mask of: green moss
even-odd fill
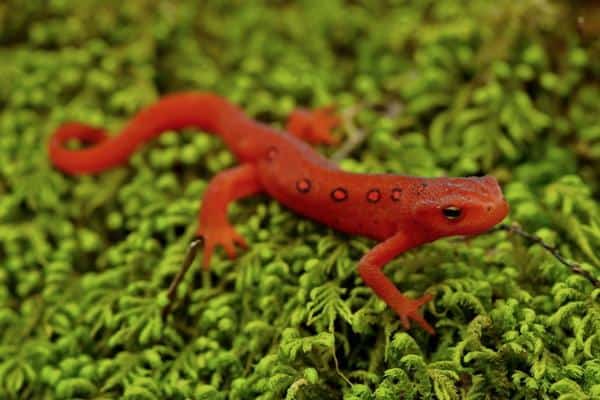
[[[600,397],[600,291],[539,247],[500,231],[471,239],[445,239],[398,257],[385,271],[410,296],[433,292],[436,300],[426,307],[426,318],[437,327],[435,338],[418,329],[403,332],[397,317],[363,285],[354,268],[372,241],[346,236],[299,217],[264,196],[232,205],[229,216],[252,246],[233,262],[218,253],[208,274],[196,265],[178,288],[176,309],[165,322],[160,316],[169,283],[178,270],[197,223],[198,206],[209,178],[236,162],[219,139],[198,132],[168,133],[135,155],[128,166],[93,177],[70,178],[51,168],[44,144],[58,124],[73,119],[117,131],[134,112],[168,92],[193,89],[215,91],[242,105],[251,115],[279,127],[295,105],[314,107],[332,103],[353,110],[352,125],[338,132],[345,138],[357,129],[366,133],[366,140],[340,163],[344,169],[362,172],[390,172],[430,176],[492,173],[501,180],[512,209],[510,218],[558,247],[560,252],[596,277],[600,276],[600,41],[592,34],[600,22],[586,2],[494,1],[264,1],[10,1],[0,4],[0,395],[4,399],[96,398],[155,399],[327,399],[378,400],[404,398],[584,399]],[[587,11],[585,25],[576,26],[577,6]]]

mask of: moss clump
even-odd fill
[[[539,234],[596,277],[600,275],[600,47],[592,2],[489,1],[300,1],[237,2],[207,1],[11,1],[0,3],[0,397],[6,399],[44,398],[207,399],[469,399],[600,398],[600,290],[562,265],[541,248],[500,232],[468,240],[446,239],[401,256],[385,270],[412,297],[429,290],[437,295],[425,312],[439,334],[433,338],[416,328],[404,333],[397,318],[361,283],[354,266],[371,241],[345,236],[294,215],[266,197],[241,202],[231,208],[231,218],[253,246],[233,263],[217,254],[209,274],[195,268],[180,286],[175,311],[164,323],[160,315],[169,282],[176,273],[195,227],[199,200],[212,174],[235,163],[220,140],[198,132],[168,133],[138,153],[128,166],[93,177],[68,178],[51,167],[43,143],[62,121],[76,120],[117,130],[136,110],[170,91],[195,89],[215,91],[233,100],[261,120],[280,126],[295,105],[316,106],[332,103],[355,110],[352,125],[368,134],[365,142],[342,161],[343,169],[438,176],[493,173],[503,182],[512,210],[510,219]]]

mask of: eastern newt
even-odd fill
[[[123,129],[119,135],[112,137],[100,129],[77,123],[68,123],[59,127],[49,142],[49,153],[53,164],[64,172],[75,175],[96,173],[123,164],[141,145],[165,131],[193,127],[219,135],[241,164],[219,173],[210,182],[205,191],[199,216],[198,236],[204,239],[203,266],[208,268],[215,246],[222,246],[230,258],[236,257],[236,245],[247,247],[246,241],[234,229],[227,219],[228,205],[235,200],[260,193],[266,193],[297,213],[344,232],[369,237],[380,242],[362,257],[358,264],[358,271],[364,282],[399,315],[405,328],[410,328],[409,319],[414,321],[430,334],[435,331],[419,313],[419,308],[432,299],[432,295],[427,294],[415,300],[405,297],[382,272],[382,267],[396,256],[419,245],[447,236],[480,234],[498,223],[507,215],[509,209],[496,179],[490,176],[459,178],[426,178],[387,174],[360,174],[344,172],[305,143],[335,143],[330,131],[339,121],[331,109],[297,110],[291,114],[284,133],[248,117],[241,109],[219,96],[209,93],[184,92],[169,95],[139,112]],[[75,138],[93,146],[73,151],[64,147],[65,142]]]

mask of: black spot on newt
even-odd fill
[[[278,154],[278,150],[276,147],[272,146],[270,147],[269,147],[267,151],[266,158],[269,161],[273,161],[277,155]]]
[[[296,182],[296,187],[297,191],[304,194],[307,193],[311,190],[312,185],[310,180],[303,178],[305,179],[301,179]]]
[[[331,197],[334,201],[338,202],[345,201],[348,197],[348,193],[346,189],[339,187],[338,187],[331,192]]]
[[[394,188],[393,190],[392,188],[391,196],[390,196],[392,200],[396,202],[401,200],[402,194],[402,189],[398,188]]]
[[[379,189],[375,188],[370,190],[369,190],[366,195],[366,198],[369,203],[377,203],[381,198],[382,197],[381,192]]]

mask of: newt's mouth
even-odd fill
[[[508,203],[504,198],[505,197],[500,197],[498,201],[493,204],[487,206],[485,210],[486,214],[483,216],[482,220],[486,222],[482,223],[479,229],[475,229],[467,234],[462,236],[468,237],[475,236],[488,231],[492,229],[503,220],[508,214],[510,210],[510,207]]]
[[[490,200],[485,209],[486,213],[486,218],[489,222],[490,228],[503,220],[509,212],[510,208],[508,203],[504,197],[500,186],[497,180],[491,176],[485,176],[480,178],[479,179],[483,190],[489,197]]]
[[[483,197],[482,201],[483,203],[480,207],[475,218],[470,221],[467,236],[471,236],[483,233],[491,229],[503,220],[508,214],[510,210],[510,206],[504,197],[501,188],[496,179],[490,176],[486,176],[478,179],[480,186],[478,194]]]
[[[510,210],[510,207],[508,203],[504,198],[503,196],[496,206],[493,206],[491,210],[490,209],[490,213],[492,213],[492,219],[496,221],[494,225],[502,221],[508,214]]]

